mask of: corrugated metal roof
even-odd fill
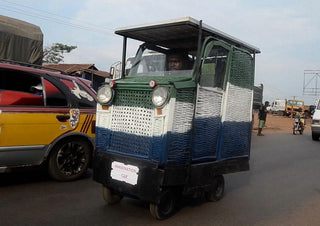
[[[86,69],[93,69],[97,70],[97,68],[93,65],[95,64],[43,64],[43,65],[51,68],[58,69],[64,71],[69,74],[78,71]]]
[[[103,71],[99,71],[95,66],[94,64],[44,64],[42,65],[51,68],[60,70],[65,72],[68,74],[73,74],[77,72],[81,72],[80,73],[84,71],[88,73],[92,73],[99,76],[107,78],[109,78],[111,73]]]

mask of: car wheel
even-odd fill
[[[205,195],[207,200],[211,202],[219,201],[223,196],[224,194],[224,179],[223,175],[219,175],[215,177],[212,185],[210,190],[206,191]]]
[[[109,204],[112,205],[120,202],[123,197],[123,196],[118,195],[113,193],[109,188],[103,186],[103,190],[102,192],[104,200]]]
[[[61,141],[54,146],[52,150],[49,158],[48,167],[48,171],[51,177],[57,180],[62,181],[69,181],[78,179],[83,176],[86,172],[88,168],[91,158],[92,153],[91,148],[88,142],[78,138],[68,138],[62,141]]]
[[[316,141],[320,140],[319,139],[319,134],[312,133],[312,139]]]
[[[175,206],[176,200],[174,195],[173,192],[169,191],[165,191],[162,195],[159,203],[158,204],[150,203],[150,205],[149,207],[151,215],[155,218],[159,220],[165,219],[171,216],[173,213],[175,209]]]

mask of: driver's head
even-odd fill
[[[168,59],[168,68],[170,71],[175,70],[182,70],[186,69],[188,62],[188,57],[187,53],[179,52],[173,52],[169,54]]]

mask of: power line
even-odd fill
[[[36,18],[56,23],[77,28],[84,30],[90,31],[107,35],[108,35],[112,34],[111,29],[106,28],[102,28],[98,26],[79,20],[75,20],[69,17],[65,17],[42,10],[34,8],[24,5],[16,3],[12,3],[8,1],[4,0],[0,0],[2,1],[11,4],[16,5],[19,7],[13,6],[6,6],[4,5],[0,6],[0,9],[4,9],[4,10],[13,12],[25,15],[33,18],[36,17]],[[73,23],[66,20],[60,18],[65,18],[70,19],[81,22],[82,23]],[[24,8],[31,9],[36,12],[33,12]],[[46,15],[39,13],[39,11],[42,12],[46,13]],[[54,16],[55,17],[49,16],[47,15],[49,14]]]
[[[91,26],[96,27],[96,25],[91,23],[89,23],[86,21],[81,20],[77,19],[76,19],[69,17],[64,16],[49,12],[50,11],[47,11],[40,9],[35,8],[22,4],[11,2],[6,0],[2,0],[0,1],[6,2],[10,4],[13,4],[24,8],[28,8],[37,12],[39,12],[40,11],[46,13],[44,14],[49,14],[59,18],[64,18],[72,20],[75,20],[88,25]],[[104,29],[108,30],[113,31],[113,29],[106,28],[102,28],[100,29]]]

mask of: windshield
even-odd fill
[[[303,103],[302,101],[288,100],[288,105],[292,106],[301,107],[302,107]]]
[[[140,46],[140,47],[138,52],[135,57],[131,57],[127,59],[126,65],[126,69],[128,76],[192,76],[194,60],[194,56],[186,50],[168,49],[161,48],[157,46],[147,46],[144,44]]]

